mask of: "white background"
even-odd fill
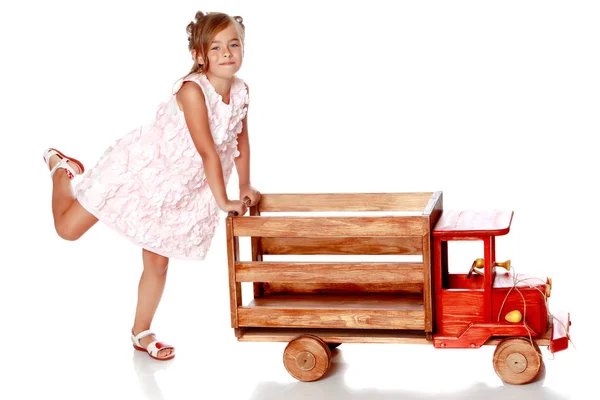
[[[0,7],[2,159],[2,255],[0,282],[0,398],[171,399],[232,396],[237,399],[321,399],[580,398],[595,383],[597,360],[598,199],[596,135],[599,131],[600,81],[600,6],[594,1],[260,1],[102,1],[56,1],[4,1]],[[237,343],[230,327],[224,228],[222,224],[205,263],[172,261],[166,289],[154,326],[161,338],[178,346],[175,361],[161,364],[133,351],[129,339],[141,266],[141,251],[99,223],[78,242],[65,242],[54,233],[50,206],[51,182],[42,160],[42,151],[52,145],[92,166],[108,145],[131,129],[150,121],[158,104],[170,95],[174,82],[192,67],[184,29],[198,9],[242,15],[247,28],[246,55],[240,75],[251,88],[249,122],[252,151],[252,183],[264,193],[444,191],[444,209],[508,208],[516,212],[509,236],[498,239],[498,259],[510,259],[519,272],[552,276],[555,285],[549,306],[571,311],[574,347],[553,357],[545,350],[546,368],[541,380],[525,387],[504,386],[492,370],[492,347],[474,350],[436,350],[428,346],[374,345],[342,345],[335,355],[331,376],[313,384],[295,382],[281,364],[284,343]],[[235,174],[229,185],[230,196],[237,196]]]

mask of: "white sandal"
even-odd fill
[[[140,340],[155,333],[150,330],[146,330],[134,335],[132,330],[131,338],[133,343],[134,348],[139,351],[144,351],[148,353],[151,357],[157,360],[169,360],[175,357],[175,348],[172,346],[156,340],[152,342],[145,349],[140,342]],[[158,352],[165,349],[174,349],[170,356],[164,357],[158,357]]]
[[[51,179],[55,173],[59,169],[64,169],[70,179],[72,179],[77,175],[85,171],[83,164],[78,160],[67,156],[55,149],[49,148],[44,152],[43,157],[49,169],[50,160],[52,156],[56,155],[61,159],[53,168],[50,172]],[[80,171],[78,174],[68,163],[69,161],[76,164],[79,167]]]

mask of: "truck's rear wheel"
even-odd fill
[[[302,335],[289,342],[284,351],[283,359],[286,370],[295,378],[301,381],[309,382],[318,380],[326,373],[330,366],[331,362],[331,353],[327,344],[321,339],[313,335]]]
[[[505,382],[509,384],[519,385],[529,383],[536,378],[543,364],[541,352],[537,344],[525,338],[508,338],[499,343],[494,353],[493,362],[494,369],[498,376]]]

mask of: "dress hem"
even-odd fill
[[[162,250],[156,249],[146,245],[142,244],[131,237],[125,234],[119,229],[115,225],[108,222],[99,217],[97,213],[90,207],[85,202],[82,198],[78,197],[76,198],[83,208],[91,214],[101,222],[125,238],[130,242],[144,249],[165,257],[172,259],[184,260],[189,261],[204,261],[206,258],[206,254],[200,257],[186,256],[179,254],[172,253],[166,252]],[[212,237],[210,240],[212,241]]]

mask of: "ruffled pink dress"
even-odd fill
[[[193,81],[199,85],[205,96],[211,131],[222,165],[225,184],[229,181],[234,165],[234,160],[239,154],[237,147],[237,135],[242,131],[242,121],[245,117],[249,100],[247,88],[243,81],[236,77],[231,88],[229,104],[225,104],[205,75],[193,74],[178,83],[173,95],[159,106],[153,122],[129,132],[108,148],[95,166],[87,171],[75,188],[76,197],[82,206],[102,222],[115,229],[143,248],[170,258],[201,260],[205,258],[221,216],[221,212],[207,183],[202,160],[193,142],[185,121],[183,112],[178,107],[175,95],[184,81]]]

